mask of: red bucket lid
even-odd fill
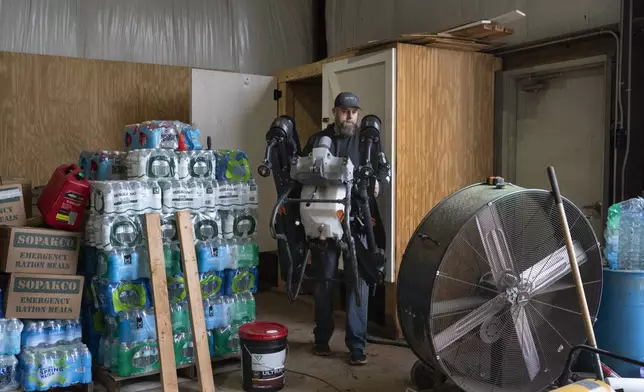
[[[239,337],[242,339],[254,341],[267,341],[281,339],[287,337],[288,333],[287,327],[279,323],[271,322],[255,322],[244,324],[239,328]]]

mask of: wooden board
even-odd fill
[[[507,28],[496,23],[490,23],[486,24],[482,24],[474,25],[460,29],[444,33],[444,34],[449,36],[467,38],[488,41],[505,37],[514,33],[513,29]]]
[[[491,44],[471,39],[436,34],[416,33],[414,34],[404,34],[392,39],[373,41],[369,43],[346,49],[347,52],[359,54],[363,54],[369,51],[381,50],[396,44],[407,44],[420,45],[445,49],[467,51],[479,51],[492,48]]]
[[[335,56],[331,56],[317,62],[299,66],[280,71],[276,75],[278,85],[280,83],[298,80],[308,79],[314,77],[318,77],[322,75],[322,65],[329,62],[335,61],[340,59],[352,57],[356,54],[350,51],[346,51]]]
[[[178,211],[176,214],[176,219],[179,238],[179,244],[181,251],[181,257],[182,269],[184,274],[185,286],[188,302],[195,354],[195,359],[200,387],[201,392],[214,392],[215,388],[210,356],[200,284],[198,273],[192,221],[191,220],[191,215],[189,211]]]
[[[398,44],[397,51],[396,125],[396,274],[409,239],[418,225],[431,208],[450,194],[467,185],[480,181],[493,174],[494,86],[494,73],[500,66],[500,61],[492,56],[480,53],[444,50],[414,45]],[[387,285],[386,325],[397,324],[395,285]]]
[[[162,240],[161,221],[160,214],[156,213],[146,213],[145,217],[146,239],[149,257],[149,264],[153,294],[156,330],[157,334],[161,377],[161,383],[164,392],[178,392],[177,374],[175,369],[176,365],[174,350],[174,338],[172,327],[165,266],[165,258]]]
[[[4,52],[0,52],[0,137],[2,149],[0,156],[0,175],[4,177],[23,177],[31,180],[34,186],[45,184],[56,167],[64,163],[77,163],[81,151],[87,149],[121,150],[121,134],[125,125],[152,119],[170,119],[188,122],[190,118],[190,103],[191,71],[189,67],[168,66]]]

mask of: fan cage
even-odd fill
[[[425,274],[432,273],[425,300],[409,296],[421,279],[408,279],[411,284],[402,294],[403,307],[399,302],[403,332],[417,356],[424,361],[435,364],[461,388],[467,391],[536,391],[547,387],[561,373],[571,347],[587,340],[568,262],[562,226],[554,199],[549,192],[542,190],[528,190],[515,186],[499,194],[480,184],[463,189],[444,200],[432,210],[418,228],[405,253],[398,284],[407,284],[402,274],[406,257],[413,259],[405,275],[410,276],[409,268],[418,267]],[[589,309],[592,317],[596,316],[601,295],[601,252],[596,236],[581,210],[564,197],[564,207],[576,251]],[[426,231],[440,236],[438,229],[449,232],[440,225],[447,219],[455,222],[443,245],[428,253],[428,257],[420,262],[419,238],[423,239]],[[464,333],[448,329],[482,306],[495,309],[479,323]],[[511,268],[503,268],[500,274],[497,260],[494,273],[487,258],[504,259],[498,255],[504,241],[507,245],[507,258],[512,260]],[[432,263],[432,268],[422,267],[419,263]],[[559,280],[549,281],[548,277],[561,276]],[[488,250],[484,246],[482,238],[487,238]],[[528,330],[534,344],[529,344]],[[487,228],[489,235],[480,234]],[[531,283],[539,284],[538,291]]]

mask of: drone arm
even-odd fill
[[[276,228],[276,222],[280,207],[285,203],[286,199],[294,187],[293,182],[286,187],[285,191],[281,194],[276,203],[271,214],[270,227],[269,227],[272,238],[277,239]]]
[[[367,241],[368,249],[370,253],[374,253],[378,249],[376,242],[373,228],[373,224],[369,202],[369,198],[366,185],[364,182],[359,188],[360,201],[361,205],[362,214],[364,219],[364,228]]]
[[[378,142],[377,145],[378,154],[374,161],[374,168],[376,172],[376,177],[379,182],[382,191],[384,187],[389,185],[391,181],[391,167],[385,154],[383,148],[382,143]]]
[[[270,168],[271,168],[271,154],[273,149],[277,143],[277,139],[271,139],[268,143],[265,151],[264,164]]]

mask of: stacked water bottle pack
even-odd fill
[[[20,342],[21,333],[23,329],[23,323],[17,319],[6,319],[2,318],[0,321],[0,373],[3,377],[0,377],[0,392],[11,391],[18,389],[20,385],[18,366],[18,360],[15,355],[20,354],[21,345]]]
[[[183,144],[187,150],[199,150],[202,148],[198,139],[200,132],[197,128],[192,125],[183,123],[178,121],[164,121],[154,120],[145,122],[138,124],[133,124],[126,126],[123,135],[123,146],[125,150],[129,150],[151,148],[160,148],[176,150],[181,148]]]
[[[606,243],[604,250],[604,254],[609,268],[617,270],[644,270],[644,199],[637,197],[609,206],[606,228],[604,232]]]
[[[237,150],[214,151],[175,151],[167,149],[137,149],[126,153],[104,152],[84,152],[81,156],[81,164],[91,180],[91,199],[87,218],[82,259],[84,272],[91,284],[85,294],[84,322],[86,341],[95,354],[98,363],[123,377],[157,370],[159,366],[157,340],[144,227],[144,213],[160,212],[165,261],[177,365],[194,362],[191,330],[181,267],[175,211],[187,210],[191,212],[204,309],[213,357],[239,351],[236,331],[240,324],[255,319],[255,305],[252,292],[256,291],[258,255],[256,236],[257,187],[252,179],[245,154]]]
[[[18,341],[18,346],[22,345],[22,350],[19,356],[18,373],[18,380],[24,391],[43,391],[58,387],[68,387],[75,384],[86,384],[92,382],[92,356],[87,346],[81,342],[82,338],[82,328],[79,320],[25,320],[24,327],[20,325],[22,336]]]

